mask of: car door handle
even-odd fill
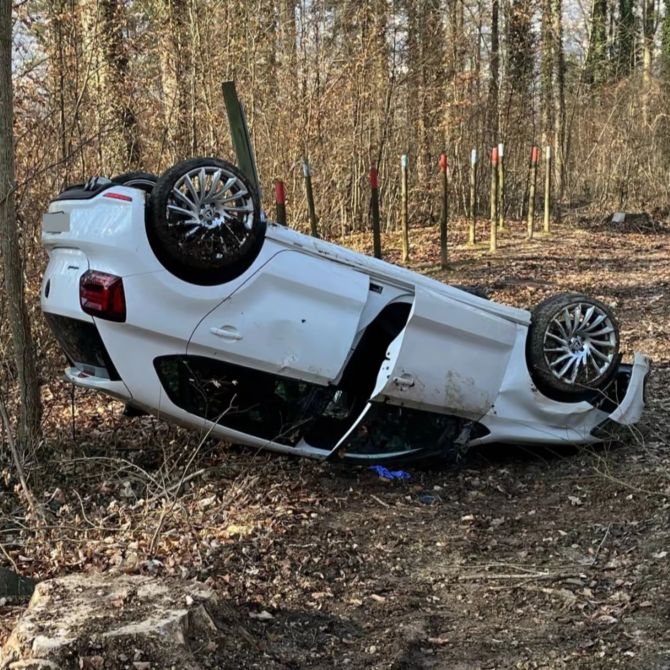
[[[220,327],[214,327],[210,328],[210,332],[215,335],[224,339],[229,340],[241,340],[242,336],[239,332],[234,326],[227,325]]]

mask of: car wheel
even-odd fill
[[[139,189],[148,194],[151,194],[158,178],[151,173],[137,172],[127,172],[112,178],[112,183]]]
[[[147,233],[152,247],[159,261],[174,275],[187,282],[203,285],[213,285],[226,282],[242,274],[254,261],[261,249],[265,235],[265,222],[261,215],[258,196],[254,188],[240,171],[228,162],[213,158],[194,158],[177,164],[160,176],[151,196],[149,214],[147,218]]]
[[[619,328],[611,309],[601,302],[583,295],[566,293],[554,296],[540,303],[533,311],[527,341],[527,360],[531,375],[538,389],[550,398],[563,401],[579,401],[592,396],[593,392],[604,389],[616,373],[619,361]]]

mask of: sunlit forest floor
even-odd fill
[[[125,419],[119,403],[70,389],[55,368],[45,392],[47,441],[30,470],[36,493],[47,511],[47,523],[38,529],[12,497],[4,497],[0,530],[6,554],[0,561],[38,579],[79,571],[121,571],[207,580],[237,617],[219,622],[236,638],[236,652],[219,657],[215,648],[201,650],[203,668],[563,668],[658,668],[670,666],[670,455],[670,233],[592,223],[558,227],[550,236],[524,242],[525,224],[515,221],[501,237],[499,253],[490,256],[484,242],[473,250],[460,245],[465,229],[460,223],[452,230],[451,270],[439,271],[438,229],[412,229],[412,268],[453,283],[479,285],[498,301],[529,308],[551,293],[572,290],[588,293],[613,305],[621,323],[623,351],[641,350],[655,359],[645,418],[620,444],[579,450],[497,446],[472,450],[456,470],[409,469],[409,481],[382,481],[371,472],[235,448],[168,425],[151,417]],[[0,607],[0,639],[10,629],[21,608]],[[399,260],[400,239],[394,234],[383,237],[388,260]],[[351,236],[339,242],[370,252],[369,239]]]

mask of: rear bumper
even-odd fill
[[[99,391],[113,397],[126,402],[132,400],[132,395],[123,381],[119,380],[112,380],[92,375],[76,367],[70,367],[66,369],[64,374],[66,381],[78,386]]]

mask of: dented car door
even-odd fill
[[[477,420],[490,410],[498,393],[516,337],[518,325],[512,321],[423,287],[417,287],[414,301],[406,327],[390,345],[386,359],[381,368],[372,400],[427,409]]]

